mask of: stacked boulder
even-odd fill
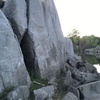
[[[1,10],[0,11],[0,92],[1,94],[4,90],[8,90],[7,89],[12,87],[15,88],[13,87],[24,86],[29,87],[31,82],[29,75],[26,69],[23,57],[22,52],[20,47],[16,36],[15,36],[11,26],[10,26],[9,22]]]
[[[60,73],[60,69],[64,66],[65,57],[64,44],[64,38],[61,29],[58,16],[57,13],[53,0],[7,0],[2,11],[0,9],[0,94],[5,90],[9,88],[13,87],[12,91],[9,93],[7,98],[10,100],[12,99],[15,100],[22,100],[28,98],[29,94],[29,89],[28,89],[31,83],[30,79],[29,74],[33,77],[39,77],[52,80],[53,77]],[[28,91],[26,93],[22,93],[21,91],[26,92],[24,91]],[[1,99],[1,95],[0,95],[0,99]],[[28,95],[25,94],[27,93]]]
[[[71,40],[67,38],[64,39],[61,29],[58,16],[57,13],[53,0],[7,0],[4,7],[1,12],[1,9],[0,12],[0,100],[2,100],[2,95],[1,94],[6,90],[12,88],[7,95],[7,96],[6,100],[28,100],[29,98],[29,89],[31,82],[30,77],[49,79],[48,86],[42,85],[45,87],[32,91],[32,94],[34,94],[34,99],[37,100],[53,100],[55,97],[56,93],[60,90],[60,92],[64,91],[65,95],[63,94],[62,100],[99,100],[100,96],[99,97],[100,92],[98,88],[100,85],[100,77],[97,71],[96,72],[96,68],[86,62],[83,62],[81,58],[74,54],[73,45]],[[88,94],[93,94],[90,96],[86,94]]]
[[[68,52],[73,52],[73,48],[71,46],[70,48],[69,47],[67,44],[66,53],[67,55],[71,55],[66,57],[65,67],[63,69],[63,73],[66,73],[62,76],[63,78],[62,85],[61,85],[64,90],[67,93],[63,99],[64,100],[68,100],[66,99],[71,100],[99,100],[100,96],[99,98],[100,93],[99,88],[98,90],[100,83],[100,77],[99,73],[98,73],[96,68],[90,64],[86,62],[81,60],[81,59],[78,58],[81,58],[77,56],[77,58],[79,59],[75,59],[75,55],[74,53],[70,53]],[[65,41],[71,41],[66,43],[72,44],[71,40],[69,39]],[[68,51],[68,49],[68,47],[69,49]]]

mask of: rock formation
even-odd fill
[[[29,85],[30,83],[30,78],[25,66],[25,64],[23,58],[22,52],[18,42],[17,38],[14,34],[12,29],[7,19],[4,14],[3,14],[1,10],[0,11],[0,93],[5,89],[9,87],[24,85]]]
[[[58,16],[53,0],[7,0],[4,7],[2,11],[0,9],[0,100],[29,100],[27,99],[34,100],[89,100],[93,98],[93,100],[99,100],[99,98],[100,92],[98,88],[100,84],[100,76],[95,68],[91,65],[86,62],[83,62],[81,58],[75,54],[74,55],[73,45],[71,40],[67,38],[64,38],[61,29]],[[46,79],[48,80],[48,84],[42,84],[36,81],[35,80],[33,85],[33,81],[31,82],[30,78],[33,79],[33,78],[37,79],[39,78]],[[36,85],[34,84],[38,85],[37,84],[42,86],[41,88],[30,91],[28,87],[32,88]],[[4,95],[5,91],[8,91],[5,97]],[[88,96],[88,94],[92,94],[92,96]]]
[[[55,8],[53,0],[30,0],[29,3],[29,19],[28,34],[30,38],[33,42],[31,46],[33,46],[35,51],[36,58],[38,62],[38,65],[41,77],[44,78],[52,78],[50,77],[55,76],[56,72],[59,72],[60,67],[63,66],[64,58],[64,37],[63,37],[59,22],[58,16]]]
[[[5,3],[5,5],[3,9],[3,11],[6,16],[9,20],[13,29],[14,33],[16,34],[19,41],[20,43],[21,41],[21,40],[23,37],[26,31],[27,27],[27,15],[26,17],[27,9],[25,0],[20,0],[22,1],[18,0],[7,0]]]
[[[85,49],[85,53],[88,55],[93,55],[97,57],[98,58],[100,58],[100,46],[96,46],[98,47],[87,49]]]
[[[17,1],[15,0],[8,0],[6,3],[4,8],[3,11],[11,23],[12,27],[14,27],[13,29],[19,40],[20,42],[21,40],[21,45],[25,60],[26,66],[28,67],[27,69],[36,75],[40,76],[43,78],[50,78],[58,72],[59,72],[60,67],[63,66],[64,62],[64,38],[61,30],[59,21],[57,13],[53,0],[28,0],[30,1],[26,4],[25,0],[22,0],[21,2],[18,0]],[[27,4],[27,8],[26,6]]]

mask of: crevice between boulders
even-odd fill
[[[39,74],[39,72],[38,63],[35,51],[35,48],[34,43],[31,39],[30,35],[28,33],[29,17],[29,4],[30,0],[25,0],[26,4],[27,8],[26,6],[26,10],[27,24],[27,28],[22,39],[20,44],[22,51],[24,59],[24,60],[27,70],[28,71],[31,78],[31,79],[34,78],[41,76]]]
[[[21,44],[20,44],[24,58],[24,59],[26,66],[27,69],[29,73],[31,78],[33,77],[37,77],[38,73],[38,64],[36,54],[34,48],[34,44],[29,35],[27,31],[27,29],[25,33],[25,34],[22,40],[21,39]]]

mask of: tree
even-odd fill
[[[74,46],[74,50],[79,52],[77,52],[80,56],[81,47],[80,38],[79,34],[80,34],[78,30],[74,29],[73,29],[71,33],[68,34],[68,36],[72,41]]]
[[[79,34],[78,30],[75,29],[74,28],[70,34],[69,32],[67,36],[71,38],[71,37],[75,37],[79,36],[80,32]]]

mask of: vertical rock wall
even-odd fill
[[[31,38],[31,39],[34,43],[34,47],[36,55],[38,62],[38,66],[40,71],[40,75],[44,78],[49,78],[55,75],[58,70],[59,70],[62,65],[63,67],[64,59],[64,40],[60,26],[60,25],[57,13],[54,5],[53,0],[30,0],[29,3],[29,20],[28,33]]]
[[[13,32],[13,31],[8,21],[5,16],[0,9],[0,93],[5,89],[9,87],[16,86],[24,85],[28,85],[30,84],[30,80],[27,70],[26,72],[26,68],[24,62],[22,53],[17,39]]]
[[[61,67],[63,67],[64,61],[65,61],[64,54],[65,54],[64,49],[64,38],[61,29],[58,16],[53,0],[20,0],[7,0],[7,1],[3,10],[3,11],[11,23],[11,27],[12,26],[14,31],[16,34],[19,41],[21,45],[22,51],[24,55],[24,57],[25,63],[29,72],[35,76],[39,76],[43,78],[48,78],[48,79],[56,75],[56,71],[58,73]]]

